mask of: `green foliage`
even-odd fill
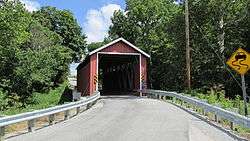
[[[238,108],[240,108],[241,104],[240,106],[241,102],[241,97],[238,95],[237,95],[234,100],[233,103],[233,107]]]
[[[93,42],[95,43],[91,43],[87,45],[87,48],[89,52],[90,52],[104,45],[104,43],[102,42]]]
[[[33,94],[32,103],[29,104],[24,107],[20,107],[17,105],[12,106],[6,109],[6,107],[4,110],[0,110],[0,115],[12,115],[21,113],[26,112],[30,112],[30,111],[42,109],[52,107],[58,105],[60,101],[61,97],[62,94],[67,84],[65,83],[61,84],[60,85],[60,86],[45,93],[40,93],[36,92]]]
[[[149,82],[153,89],[158,89],[179,91],[185,89],[186,70],[185,59],[185,38],[184,3],[174,4],[173,0],[126,0],[126,12],[119,11],[114,13],[112,20],[112,24],[109,31],[110,38],[114,38],[123,37],[136,45],[151,55],[151,59],[149,65]],[[241,47],[250,51],[249,36],[250,22],[249,17],[249,1],[241,0],[232,2],[231,0],[218,1],[214,0],[189,0],[190,16],[190,28],[191,62],[192,87],[195,89],[209,89],[215,86],[222,87],[226,92],[226,96],[233,97],[241,93],[241,89],[225,67],[227,67],[224,63],[229,56],[239,47]],[[234,77],[239,81],[238,75],[233,73]],[[247,75],[246,80],[248,84],[250,79]]]
[[[100,47],[101,47],[106,44],[110,43],[112,40],[112,39],[105,37],[103,41],[101,42],[93,42],[87,45],[87,49],[89,53],[90,52]]]
[[[70,52],[69,50],[59,45],[55,45],[55,46],[46,47],[45,49],[39,50],[35,50],[29,49],[24,51],[20,53],[18,57],[20,62],[19,66],[16,69],[14,75],[16,76],[11,80],[15,84],[11,87],[13,88],[13,92],[18,93],[23,96],[25,100],[27,95],[28,96],[32,94],[33,90],[38,91],[42,91],[46,90],[55,85],[61,81],[62,82],[67,74],[68,70],[68,65],[71,61]],[[22,87],[18,89],[22,84],[24,86]],[[17,83],[19,80],[21,80],[21,82]]]
[[[56,7],[51,7],[47,6],[49,7],[43,7],[39,10],[33,13],[33,17],[37,20],[42,24],[42,26],[46,27],[52,31],[56,32],[56,33],[62,37],[62,45],[67,47],[71,49],[73,52],[72,56],[74,60],[78,61],[81,57],[85,48],[85,35],[82,34],[81,29],[73,15],[70,11],[66,10],[61,10],[54,8]]]
[[[7,103],[6,96],[7,96],[6,93],[5,94],[1,88],[0,90],[0,111],[4,111],[2,110],[6,109],[7,105],[8,107],[8,101]]]
[[[31,20],[31,16],[30,13],[28,13],[20,2],[16,0],[11,1],[7,0],[4,0],[4,2],[2,6],[0,6],[0,45],[3,45],[1,46],[6,47],[10,45],[19,45],[25,42],[28,38],[29,34],[26,30],[29,25]]]
[[[182,13],[183,12],[181,6],[176,5],[170,0],[127,0],[127,5],[125,13],[119,11],[114,13],[112,20],[112,25],[109,32],[111,38],[123,37],[143,50],[147,52],[151,55],[150,65],[149,67],[150,75],[149,80],[152,85],[154,89],[166,89],[175,90],[183,88],[184,61],[184,51],[182,46],[176,46],[177,42],[176,38],[184,41],[183,30],[179,30],[183,27],[183,23],[180,22],[180,18],[183,18]],[[176,36],[172,35],[175,34]]]
[[[218,106],[225,109],[229,109],[234,108],[238,109],[239,113],[239,114],[244,115],[244,108],[243,99],[242,101],[241,96],[237,95],[234,99],[230,99],[225,97],[225,92],[223,91],[209,92],[211,91],[203,92],[201,93],[199,89],[197,90],[190,90],[185,92],[185,94],[189,95],[193,97],[196,97],[200,99],[205,100],[210,104]],[[250,105],[247,107],[250,108]]]
[[[40,13],[29,13],[18,0],[5,0],[3,4],[0,7],[0,57],[1,55],[0,64],[0,101],[1,99],[0,109],[4,109],[6,110],[13,107],[26,107],[33,103],[35,92],[44,93],[64,82],[67,76],[69,63],[72,61],[72,57],[76,50],[72,51],[73,49],[68,46],[65,42],[66,38],[73,39],[69,41],[71,42],[77,43],[71,46],[79,47],[85,43],[84,38],[79,39],[79,42],[75,41],[81,34],[80,29],[75,20],[70,12],[66,11],[55,10],[55,12],[59,12],[61,20],[60,23],[61,27],[55,31],[44,25],[40,20],[36,19],[34,15]],[[64,26],[68,28],[67,33],[67,37],[60,35],[64,34],[59,32]],[[55,16],[50,20],[54,21],[60,17]]]
[[[30,36],[26,44],[22,45],[23,49],[25,49],[29,48],[35,50],[35,49],[38,50],[44,49],[44,48],[55,45],[60,44],[63,42],[62,39],[62,37],[56,33],[41,25],[37,20],[33,20],[30,24],[28,28],[28,30],[30,34]]]
[[[207,96],[207,99],[209,104],[213,104],[217,103],[217,99],[215,95],[213,94],[211,94]]]
[[[200,87],[205,86],[213,87],[215,85],[223,85],[225,88],[227,96],[233,97],[240,92],[240,88],[225,67],[227,67],[224,63],[229,56],[239,47],[245,48],[248,46],[244,40],[247,39],[245,35],[247,31],[247,27],[244,20],[247,17],[246,12],[246,5],[247,1],[241,0],[233,2],[229,0],[222,1],[206,0],[202,1],[194,0],[190,0],[190,30],[192,53],[192,63],[193,85],[196,89]],[[239,80],[238,74],[233,73],[234,77]]]
[[[18,60],[17,56],[16,55],[19,50],[19,46],[28,40],[29,36],[29,32],[27,32],[27,29],[30,23],[31,19],[31,15],[25,10],[23,6],[20,2],[15,0],[11,1],[7,1],[5,0],[3,5],[1,6],[0,7],[0,57],[1,55],[0,64],[0,87],[4,88],[5,90],[10,88],[9,87],[10,83],[10,78],[13,77],[14,70],[17,64]]]

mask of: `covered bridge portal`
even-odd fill
[[[81,95],[89,95],[96,91],[101,91],[102,94],[116,94],[126,92],[124,93],[130,92],[136,90],[143,89],[147,87],[147,60],[150,56],[146,53],[141,50],[124,39],[120,38],[110,43],[99,48],[89,53],[85,60],[77,66],[77,90],[83,94]]]

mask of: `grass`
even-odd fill
[[[213,94],[209,93],[204,94],[202,93],[197,92],[194,90],[193,90],[189,92],[186,92],[186,94],[199,99],[206,100],[209,104],[213,105],[218,106],[224,109],[237,109],[239,114],[244,115],[244,104],[243,99],[242,101],[239,95],[238,95],[233,99],[225,98],[225,94],[222,92],[218,92]],[[250,113],[250,106],[248,103],[248,113]]]
[[[0,111],[0,115],[13,115],[21,113],[28,112],[41,109],[52,107],[58,105],[59,105],[60,100],[65,88],[68,85],[65,83],[53,89],[46,93],[39,93],[35,92],[33,97],[34,101],[33,103],[26,105],[26,107],[24,108],[15,107],[7,109],[8,110]]]

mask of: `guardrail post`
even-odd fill
[[[86,109],[89,109],[91,106],[90,102],[88,105],[87,103]]]
[[[192,103],[191,106],[192,111],[195,111],[195,107]]]
[[[66,110],[64,113],[64,120],[68,120],[69,118],[69,110]]]
[[[180,99],[180,105],[183,106],[183,100]]]
[[[215,114],[217,113],[214,114],[215,122],[218,122],[218,116]]]
[[[176,103],[176,97],[173,97],[172,101],[173,99],[173,103]]]
[[[50,115],[49,116],[49,125],[53,125],[54,124],[55,116],[54,114]]]
[[[186,108],[189,109],[190,107],[190,105],[187,101],[186,103]]]
[[[33,132],[34,131],[35,119],[31,119],[33,120],[29,120],[28,123],[28,130],[29,132]]]
[[[195,112],[199,112],[198,109],[198,108],[195,104],[193,107]]]
[[[201,114],[203,115],[207,114],[205,112],[205,109],[203,107],[201,110]]]
[[[163,100],[166,101],[166,96],[163,96]]]
[[[5,127],[3,126],[4,127],[0,127],[0,141],[4,141],[5,131]]]
[[[231,120],[230,122],[230,129],[233,130],[234,130],[234,124]]]
[[[76,110],[76,114],[79,114],[80,112],[80,107],[77,107]]]
[[[93,101],[91,104],[91,106],[95,105],[96,103],[96,101]]]

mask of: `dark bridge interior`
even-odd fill
[[[131,94],[131,92],[137,88],[138,88],[139,76],[140,75],[139,70],[139,64],[140,66],[139,60],[139,56],[137,55],[122,55],[106,54],[102,54],[100,55],[99,56],[99,84],[99,88],[98,88],[102,95],[118,95]]]

